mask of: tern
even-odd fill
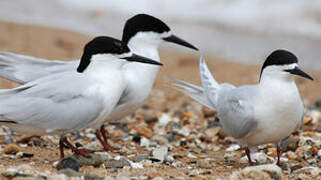
[[[254,147],[262,144],[273,143],[277,143],[277,165],[280,165],[280,153],[279,142],[290,135],[294,131],[300,127],[304,112],[304,106],[294,79],[294,74],[308,79],[313,80],[311,76],[301,70],[298,65],[298,59],[294,54],[286,50],[274,50],[266,59],[261,69],[260,80],[258,84],[236,87],[231,84],[225,83],[219,84],[211,74],[203,58],[200,58],[200,75],[202,87],[197,86],[180,80],[172,79],[175,88],[202,104],[212,109],[216,110],[221,124],[224,131],[239,141],[242,145],[246,146],[245,150],[250,164],[252,164],[249,147]]]
[[[128,19],[124,26],[123,32],[122,41],[128,45],[132,52],[157,61],[160,62],[158,50],[159,45],[163,42],[168,42],[175,43],[195,50],[199,50],[194,46],[175,35],[174,35],[169,26],[159,19],[155,17],[145,14],[138,14]],[[137,109],[141,107],[149,95],[150,93],[160,67],[141,63],[127,63],[125,67],[124,75],[126,80],[126,88],[116,106],[112,111],[110,116],[106,120],[107,122],[121,118],[127,115],[133,114]],[[79,64],[79,60],[72,61],[50,60],[43,59],[6,52],[2,52],[0,55],[0,76],[4,77],[10,80],[23,84],[51,74],[67,71],[75,68]],[[106,132],[103,124],[100,130],[103,135],[107,133]],[[110,146],[103,148],[107,151],[115,149]],[[104,142],[108,140],[104,137]]]
[[[45,76],[29,82],[19,87],[11,89],[2,89],[0,92],[0,125],[5,125],[20,133],[33,135],[56,134],[60,134],[60,154],[62,159],[64,155],[63,149],[64,145],[70,147],[73,152],[86,156],[88,155],[88,150],[75,148],[67,139],[65,135],[67,133],[81,130],[90,127],[98,129],[104,121],[110,114],[119,101],[121,96],[126,89],[126,84],[124,72],[124,66],[129,62],[148,63],[154,65],[161,65],[161,63],[132,53],[125,43],[110,37],[101,36],[95,38],[85,45],[84,51],[78,66],[71,70]]]

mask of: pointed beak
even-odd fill
[[[143,63],[152,64],[162,66],[163,64],[161,63],[148,58],[134,54],[131,55],[133,56],[123,58],[121,59],[126,59],[128,61],[138,62]]]
[[[170,35],[169,37],[163,38],[163,40],[174,43],[190,48],[198,51],[198,49],[194,46],[182,39],[174,35]]]
[[[295,75],[297,75],[308,79],[313,80],[313,78],[309,75],[300,69],[301,68],[296,67],[293,69],[283,70],[285,71]]]

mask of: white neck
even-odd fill
[[[90,73],[92,72],[97,74],[97,72],[108,72],[109,70],[120,69],[123,65],[127,63],[126,60],[121,60],[118,58],[110,54],[98,54],[93,56],[92,55],[91,61],[86,70],[85,69],[85,73]]]

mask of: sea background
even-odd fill
[[[321,70],[321,0],[54,0],[53,0],[0,0],[0,20],[60,28],[84,33],[92,36],[107,35],[121,38],[123,25],[127,19],[138,13],[146,13],[158,17],[167,23],[175,34],[197,46],[205,55],[213,55],[227,60],[255,64],[261,64],[269,53],[276,49],[287,49],[295,53],[299,58],[299,63],[305,68]],[[172,48],[189,53],[187,49],[167,44],[165,48]]]

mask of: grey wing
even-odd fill
[[[5,52],[0,52],[0,76],[13,81],[23,84],[53,73],[62,72],[76,68],[78,61],[74,61],[66,62],[68,61],[50,60],[37,58],[29,56],[21,55],[13,53]]]
[[[257,122],[254,116],[254,108],[251,97],[247,93],[246,95],[246,90],[241,89],[241,92],[239,88],[234,88],[221,93],[218,102],[219,105],[218,110],[218,114],[222,125],[225,131],[230,135],[235,138],[239,139],[245,137],[257,127]],[[247,92],[251,94],[250,88]],[[221,95],[224,94],[226,95]]]
[[[0,94],[0,122],[13,122],[19,124],[27,125],[45,129],[48,131],[63,130],[78,130],[86,127],[99,116],[103,109],[103,105],[99,98],[88,97],[82,94],[82,89],[85,87],[81,83],[75,84],[75,81],[71,84],[66,83],[58,84],[55,81],[42,84],[27,84],[18,88],[16,88],[11,91],[4,92]],[[46,81],[49,79],[45,79],[42,81]]]

